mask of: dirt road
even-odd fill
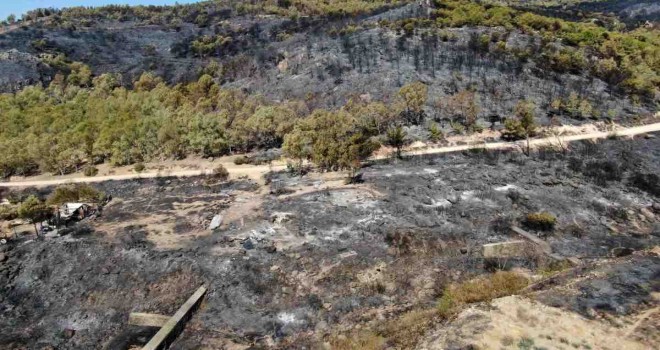
[[[91,177],[59,178],[55,178],[47,180],[35,180],[7,182],[0,182],[0,187],[38,187],[55,185],[73,183],[91,183],[108,181],[113,180],[125,180],[143,178],[148,178],[167,177],[171,176],[178,177],[190,177],[208,174],[212,174],[212,169],[197,170],[163,171],[126,174]],[[220,163],[226,168],[232,177],[246,176],[259,181],[262,175],[270,171],[277,171],[285,169],[287,165],[279,164],[271,166],[266,165],[252,166],[237,166],[233,164],[225,163]]]
[[[410,156],[415,155],[436,154],[458,152],[476,148],[489,149],[500,149],[523,148],[527,148],[527,142],[524,140],[515,142],[498,142],[474,144],[440,147],[436,147],[407,151],[403,154]],[[534,139],[529,139],[529,146],[533,148],[539,146],[564,144],[575,141],[591,139],[605,138],[614,134],[609,131],[605,132],[592,132],[566,136],[560,135]],[[654,123],[641,126],[627,128],[616,130],[615,135],[620,137],[625,136],[631,136],[660,131],[660,123]],[[381,155],[373,158],[376,159],[383,159],[389,157],[386,155]]]
[[[47,186],[71,183],[90,183],[114,180],[124,180],[140,178],[152,178],[168,176],[185,177],[197,176],[212,173],[212,169],[167,171],[138,173],[92,177],[56,178],[45,180],[25,180],[5,182],[0,182],[0,187],[32,187]],[[526,140],[516,142],[497,142],[440,147],[436,147],[406,151],[404,155],[419,155],[458,152],[476,148],[491,149],[505,149],[527,147]],[[238,166],[232,163],[221,163],[229,172],[232,177],[246,176],[259,181],[263,174],[273,170],[275,171],[284,169],[286,165],[282,163],[278,163],[271,166],[266,165],[252,166],[242,165]],[[612,132],[594,132],[565,136],[560,135],[542,138],[533,139],[529,141],[530,148],[545,145],[554,145],[589,139],[605,138],[612,135]],[[616,136],[630,136],[660,131],[660,122],[641,126],[616,130]],[[379,155],[371,158],[375,160],[384,159],[389,155]]]

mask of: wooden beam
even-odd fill
[[[555,260],[563,260],[564,258],[556,254],[552,253],[552,250],[549,244],[545,241],[536,236],[531,234],[516,226],[512,226],[511,229],[513,232],[527,239],[535,244],[548,256]]]
[[[203,285],[190,297],[162,327],[146,345],[141,349],[146,350],[154,350],[167,349],[171,343],[182,330],[185,323],[190,317],[191,314],[198,305],[207,290]]]
[[[543,240],[538,237],[527,232],[516,226],[512,226],[511,229],[513,232],[527,239],[535,244],[541,248],[544,252],[549,253],[551,252],[551,248],[549,244]]]
[[[164,326],[171,317],[165,315],[145,313],[131,313],[129,316],[128,324],[132,325],[154,327],[160,327]]]

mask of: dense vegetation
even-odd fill
[[[355,161],[369,155],[375,147],[371,137],[383,132],[412,110],[420,110],[426,99],[426,91],[421,83],[405,86],[399,99],[390,105],[352,101],[339,111],[311,110],[302,100],[273,104],[259,96],[249,95],[241,91],[221,88],[206,74],[196,82],[169,87],[158,78],[145,74],[134,83],[133,89],[118,87],[118,78],[110,73],[92,79],[86,69],[76,66],[68,77],[60,77],[47,88],[31,87],[18,93],[0,95],[0,147],[5,151],[0,154],[0,175],[7,176],[14,174],[26,175],[41,171],[63,174],[81,169],[85,165],[107,161],[117,166],[164,158],[179,158],[192,154],[208,157],[280,146],[286,139],[285,148],[293,158],[309,159],[326,169],[349,168],[355,166]]]

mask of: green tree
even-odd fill
[[[63,185],[56,188],[49,196],[46,203],[52,206],[59,206],[66,203],[75,202],[97,203],[103,200],[106,195],[102,192],[87,184],[76,184],[72,185]]]
[[[428,88],[423,82],[414,82],[401,87],[397,95],[397,96],[403,107],[405,113],[412,114],[419,116],[423,113],[423,108],[426,103],[428,95]]]
[[[70,63],[71,72],[67,78],[67,83],[71,85],[85,87],[90,85],[91,81],[92,73],[90,67],[82,63],[78,62]]]
[[[522,101],[517,104],[515,110],[516,116],[519,120],[523,129],[524,129],[526,136],[534,136],[536,132],[535,111],[536,107],[533,102],[526,101]]]
[[[7,21],[10,25],[12,25],[16,23],[16,16],[14,14],[10,14],[7,18],[6,22]]]
[[[402,87],[397,94],[397,96],[402,107],[402,112],[406,120],[418,125],[422,121],[424,114],[424,106],[428,97],[428,87],[423,83],[418,81],[413,83],[407,84]]]
[[[307,118],[299,121],[292,132],[286,136],[284,140],[283,149],[286,155],[301,162],[304,158],[310,160],[322,170],[338,170],[347,169],[354,170],[359,167],[361,161],[369,157],[379,145],[370,139],[370,134],[365,130],[361,129],[353,116],[346,111],[331,112],[324,110],[316,110]]]
[[[520,140],[535,136],[537,127],[535,119],[535,106],[532,102],[526,101],[520,101],[515,108],[516,117],[505,121],[505,129],[503,132],[502,137],[507,140]]]
[[[401,158],[402,148],[406,144],[407,140],[407,132],[403,130],[402,126],[397,126],[387,130],[387,139],[386,143],[390,146],[396,148],[396,154],[397,158]]]
[[[113,90],[121,85],[121,81],[122,79],[121,74],[106,73],[92,79],[92,84],[96,93],[102,96],[106,96],[110,95]]]
[[[50,208],[36,197],[37,196],[32,195],[25,200],[18,208],[18,216],[23,219],[28,221],[34,225],[35,233],[39,236],[39,232],[37,228],[37,223],[40,223],[46,220],[52,216],[52,212]]]
[[[138,80],[134,82],[134,89],[137,91],[150,91],[156,88],[160,84],[164,82],[160,77],[156,77],[153,73],[145,72],[140,77]]]

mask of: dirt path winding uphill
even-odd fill
[[[35,180],[23,179],[16,181],[0,182],[0,187],[24,187],[47,186],[71,183],[90,183],[117,180],[124,180],[140,178],[154,178],[167,176],[184,177],[192,177],[212,173],[212,169],[206,169],[163,171],[112,175],[92,177],[72,177]],[[491,149],[500,149],[527,148],[526,140],[516,142],[503,142],[481,143],[419,149],[406,151],[405,154],[409,156],[458,152],[476,148]],[[266,172],[285,169],[286,165],[281,162],[275,163],[271,166],[267,165],[250,166],[242,165],[238,166],[230,162],[220,162],[228,171],[231,177],[245,176],[259,181]],[[545,145],[552,145],[563,144],[575,141],[591,139],[605,138],[612,135],[612,131],[598,131],[566,136],[558,135],[542,138],[533,139],[529,141],[529,147],[535,147]],[[660,131],[660,122],[641,126],[620,129],[615,131],[616,136],[631,136]],[[373,160],[384,159],[390,156],[389,154],[381,154],[372,157]]]

